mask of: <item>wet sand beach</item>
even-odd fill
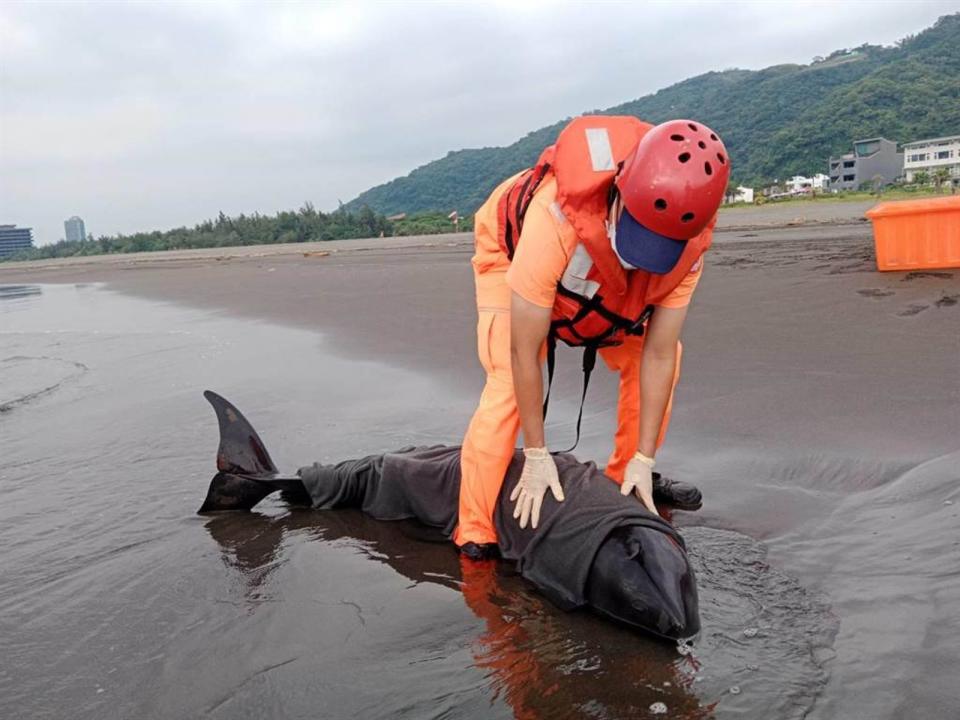
[[[960,272],[876,273],[868,225],[850,217],[808,218],[789,228],[781,213],[734,218],[718,233],[685,329],[683,374],[660,469],[702,487],[706,503],[699,513],[677,513],[699,574],[703,631],[688,655],[583,613],[559,613],[505,568],[462,567],[451,547],[409,525],[377,523],[353,512],[300,512],[272,500],[252,514],[204,518],[195,515],[213,468],[217,426],[200,393],[209,386],[234,401],[257,427],[281,470],[419,443],[459,442],[484,380],[476,355],[469,240],[456,236],[99,258],[0,266],[0,413],[5,501],[0,508],[0,630],[7,650],[0,668],[0,714],[9,717],[644,717],[661,701],[672,718],[951,718],[960,699],[954,678],[960,629]],[[579,457],[605,461],[613,431],[616,378],[598,371],[588,397]],[[578,352],[562,352],[547,430],[551,446],[572,441],[580,383]]]

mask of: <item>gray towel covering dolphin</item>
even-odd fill
[[[700,629],[696,583],[682,537],[670,523],[646,510],[635,498],[621,496],[619,488],[592,463],[582,463],[568,453],[555,456],[566,501],[545,500],[538,529],[520,529],[508,498],[520,475],[523,456],[518,450],[507,471],[494,516],[502,558],[515,563],[520,574],[559,607],[566,609],[589,608],[611,619],[670,639],[693,637]],[[290,500],[307,503],[320,510],[354,507],[381,521],[412,519],[451,535],[456,525],[460,475],[460,448],[452,446],[412,447],[330,465],[317,463],[300,468],[296,475],[281,475],[255,430],[236,407],[209,390],[204,394],[216,411],[221,429],[216,473],[200,513],[224,510],[249,510],[267,495],[280,490]]]

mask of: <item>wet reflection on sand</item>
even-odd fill
[[[474,662],[486,675],[494,698],[502,698],[517,717],[632,717],[645,712],[658,701],[670,709],[670,717],[697,719],[712,716],[713,705],[703,705],[692,688],[699,664],[694,655],[679,655],[674,647],[584,614],[570,615],[559,613],[535,593],[503,563],[471,561],[459,558],[449,543],[431,531],[410,522],[378,522],[356,511],[319,512],[299,510],[280,516],[219,514],[204,525],[222,550],[224,562],[241,573],[246,583],[248,600],[256,605],[272,570],[281,561],[283,540],[290,536],[325,542],[347,541],[361,548],[370,561],[383,563],[413,583],[432,583],[459,591],[465,604],[483,624],[469,642]]]

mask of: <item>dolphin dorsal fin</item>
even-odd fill
[[[220,440],[217,456],[217,468],[222,472],[246,475],[267,475],[279,473],[263,443],[252,426],[235,406],[221,396],[207,389],[203,394],[213,407],[219,421]]]

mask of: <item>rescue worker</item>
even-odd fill
[[[557,340],[585,348],[584,369],[588,373],[597,351],[609,369],[620,373],[617,430],[605,473],[656,513],[652,492],[652,471],[668,425],[682,349],[679,340],[690,299],[702,272],[702,255],[710,246],[715,217],[727,185],[730,165],[724,144],[711,129],[695,121],[675,120],[654,127],[633,117],[582,116],[569,123],[534,166],[504,181],[476,213],[474,269],[478,315],[478,355],[488,379],[463,441],[458,525],[454,540],[466,556],[479,560],[497,554],[497,536],[492,519],[505,471],[512,458],[519,429],[523,430],[525,462],[521,478],[510,498],[521,527],[536,526],[547,489],[559,503],[564,500],[556,464],[544,441],[543,358],[552,370],[552,347]]]

